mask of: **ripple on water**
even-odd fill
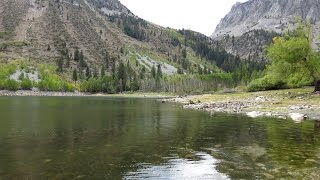
[[[125,175],[124,179],[164,179],[168,180],[170,179],[199,180],[223,180],[230,179],[226,175],[219,173],[216,169],[216,164],[218,161],[208,154],[202,152],[195,155],[201,159],[198,161],[192,161],[184,159],[172,159],[167,163],[163,165],[155,166],[145,165],[144,163],[143,167],[135,172],[130,172],[126,177]]]

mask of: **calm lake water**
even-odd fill
[[[309,121],[300,124],[296,124],[289,120],[266,119],[264,118],[254,119],[236,115],[215,114],[211,115],[204,112],[182,109],[180,105],[167,103],[163,104],[153,99],[139,99],[88,97],[67,98],[63,97],[0,97],[0,179],[185,179],[264,179],[268,178],[301,179],[319,179],[320,170],[320,123]]]

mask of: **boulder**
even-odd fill
[[[291,113],[290,112],[289,117],[296,122],[299,122],[297,123],[301,122],[307,118],[308,117],[304,114],[298,113]]]
[[[267,100],[267,98],[263,96],[260,96],[256,98],[255,101],[260,102],[266,102]]]
[[[259,117],[264,115],[264,113],[257,111],[254,111],[246,113],[247,116],[254,118]]]

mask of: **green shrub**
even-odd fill
[[[22,79],[21,84],[21,89],[26,90],[31,90],[33,86],[33,84],[31,80],[27,78],[23,78],[25,79]]]
[[[6,80],[4,84],[4,89],[12,91],[16,91],[19,90],[20,86],[20,85],[17,81],[13,80],[9,80],[11,79],[7,80]]]
[[[251,92],[261,91],[274,90],[286,88],[286,84],[285,82],[269,76],[265,76],[265,77],[252,81],[248,86],[248,91]]]
[[[56,75],[55,68],[50,66],[46,66],[42,65],[44,66],[40,66],[40,75],[42,80],[38,83],[36,85],[40,90],[45,91],[74,91],[75,89],[74,85],[63,78],[57,74]]]
[[[96,78],[91,78],[87,80],[81,82],[80,87],[80,91],[83,92],[96,93],[100,92],[109,93],[111,94],[116,93],[116,87],[115,82],[111,76],[105,76],[100,78],[94,79]]]

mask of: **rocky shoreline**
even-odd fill
[[[0,97],[3,96],[7,96],[12,97],[16,96],[37,97],[46,97],[44,96],[51,97],[82,97],[86,96],[97,97],[126,97],[131,98],[129,97],[136,98],[170,98],[174,97],[174,96],[166,94],[150,93],[135,93],[127,92],[120,94],[107,94],[99,93],[95,94],[78,92],[79,91],[71,92],[61,92],[49,91],[29,90],[20,90],[16,91],[0,90]]]
[[[50,96],[57,97],[72,96],[70,97],[79,96],[91,96],[91,94],[84,93],[78,92],[57,92],[45,91],[41,91],[23,90],[15,91],[1,90],[0,92],[0,96]]]
[[[296,122],[300,122],[307,119],[316,120],[320,120],[320,95],[315,93],[309,93],[307,89],[280,91],[276,91],[252,93],[222,93],[202,95],[179,97],[167,100],[168,101],[183,104],[183,108],[207,111],[211,113],[219,112],[224,113],[228,113],[243,114],[253,118],[266,116],[267,117],[273,117],[283,119],[291,119]]]

